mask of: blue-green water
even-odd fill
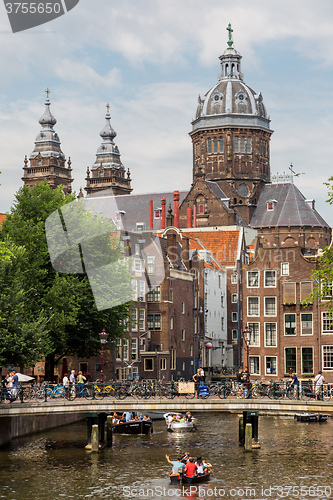
[[[105,448],[98,454],[92,454],[84,450],[86,442],[86,424],[83,422],[14,441],[10,447],[0,450],[0,497],[8,500],[103,499],[116,500],[146,498],[151,500],[184,498],[197,499],[229,499],[260,498],[275,499],[282,498],[295,499],[333,498],[332,470],[333,460],[333,420],[326,423],[300,423],[289,417],[264,416],[259,418],[259,435],[261,449],[248,453],[238,443],[238,416],[224,413],[202,413],[197,415],[198,432],[182,434],[167,433],[163,420],[154,423],[154,433],[150,436],[128,436],[114,435],[113,448]],[[213,479],[205,485],[186,488],[170,485],[168,475],[170,468],[165,458],[166,453],[173,458],[187,450],[194,458],[201,455],[213,464]]]

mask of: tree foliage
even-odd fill
[[[71,355],[82,357],[88,357],[97,353],[100,347],[98,333],[105,327],[110,334],[109,341],[122,334],[122,323],[128,316],[128,303],[102,311],[97,310],[89,282],[86,274],[68,274],[64,272],[55,271],[51,263],[45,231],[45,222],[49,215],[75,200],[73,195],[64,195],[61,187],[53,189],[44,181],[31,188],[24,186],[18,192],[10,215],[3,223],[0,238],[4,244],[7,238],[18,248],[22,249],[19,260],[22,273],[21,281],[16,285],[21,287],[21,294],[17,288],[17,307],[22,306],[28,318],[33,318],[36,323],[36,331],[40,354],[47,358],[46,377],[52,378],[54,365],[61,357]],[[17,333],[27,351],[35,345],[36,339]],[[13,361],[19,353],[19,343],[12,347],[13,356],[2,359],[8,363],[19,364]],[[109,244],[111,259],[119,259],[119,250],[116,245]],[[92,216],[96,221],[96,216],[88,214],[86,228],[92,228]],[[12,255],[8,255],[8,249],[3,249],[4,261],[9,258],[13,263]],[[8,311],[0,305],[0,316],[8,316]],[[14,277],[8,275],[8,285],[14,285]],[[0,339],[0,352],[5,352],[3,339]],[[11,293],[7,287],[5,295],[9,302]],[[23,364],[33,363],[35,356]]]

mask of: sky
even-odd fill
[[[0,5],[0,146],[0,212],[8,212],[22,183],[24,155],[30,155],[34,148],[34,141],[41,128],[38,121],[44,111],[45,89],[50,88],[51,111],[57,120],[55,130],[59,135],[66,158],[71,157],[74,178],[73,189],[77,192],[84,187],[87,166],[91,167],[101,140],[99,134],[105,124],[106,102],[110,103],[111,123],[117,134],[115,141],[119,148],[124,166],[131,171],[133,193],[157,192],[189,189],[192,181],[192,148],[189,133],[196,110],[198,95],[203,95],[216,83],[220,68],[219,57],[227,47],[227,24],[232,23],[234,46],[242,55],[242,69],[245,83],[262,95],[274,132],[271,139],[271,174],[287,172],[291,163],[299,176],[293,180],[307,199],[315,199],[317,209],[329,224],[333,226],[333,207],[327,203],[327,188],[324,184],[332,174],[333,140],[333,0],[269,0],[167,0],[80,0],[77,6],[65,15],[41,26],[13,34],[3,4]]]

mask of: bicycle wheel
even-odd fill
[[[101,387],[95,386],[94,389],[94,395],[95,399],[103,399],[104,397],[104,392],[103,392]]]
[[[34,397],[38,400],[36,401],[44,401],[45,399],[45,390],[43,389],[36,389]]]
[[[193,399],[195,397],[195,393],[185,393],[185,398],[188,399]]]
[[[93,396],[92,392],[92,388],[88,386],[85,386],[83,390],[83,394],[86,400],[87,399],[92,399]]]
[[[120,387],[116,392],[116,396],[120,399],[124,399],[130,395],[130,394],[125,387]]]
[[[70,387],[69,388],[67,394],[67,399],[70,401],[74,400],[76,397],[76,389],[74,385]]]
[[[23,397],[23,401],[27,402],[31,400],[32,394],[31,388],[24,388],[22,392]]]

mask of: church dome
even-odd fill
[[[241,71],[241,62],[242,56],[234,49],[231,34],[232,31],[230,23],[228,27],[229,34],[228,47],[219,58],[221,63],[221,71],[218,77],[218,81],[203,97],[199,96],[196,117],[192,124],[194,129],[210,126],[244,126],[249,127],[254,126],[269,129],[270,120],[263,102],[262,94],[256,92],[244,83]]]

